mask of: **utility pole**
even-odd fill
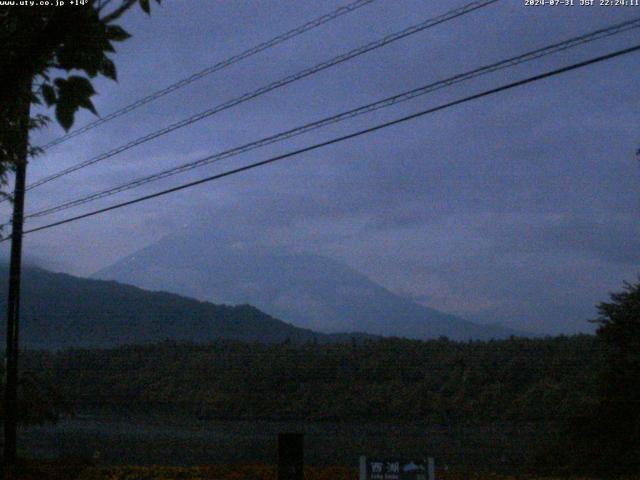
[[[31,79],[29,79],[16,102],[16,134],[19,138],[12,158],[15,169],[14,201],[12,223],[7,320],[5,372],[4,413],[4,478],[12,478],[16,463],[17,427],[17,387],[18,383],[19,323],[20,288],[25,189],[29,131],[30,111]]]

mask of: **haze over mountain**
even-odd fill
[[[113,280],[151,290],[168,291],[216,303],[235,304],[250,304],[275,317],[302,328],[329,333],[359,331],[377,335],[424,339],[445,336],[455,339],[476,339],[503,338],[518,332],[499,325],[479,325],[427,307],[393,293],[343,263],[318,255],[296,252],[284,248],[238,242],[223,233],[212,234],[208,229],[196,226],[168,236],[95,273],[94,278]]]
[[[232,306],[216,305],[164,292],[150,292],[131,286],[112,282],[81,278],[32,267],[24,267],[22,278],[22,289],[20,339],[21,345],[28,348],[53,349],[76,347],[109,347],[128,344],[156,343],[166,340],[201,343],[221,339],[268,343],[285,341],[302,342],[316,340],[322,342],[350,340],[351,336],[330,336],[295,327],[273,318],[249,305]],[[0,289],[6,292],[8,273],[7,266],[1,266],[0,271]],[[0,318],[4,324],[6,317],[6,296],[0,296]],[[3,342],[6,329],[3,325],[0,332]]]

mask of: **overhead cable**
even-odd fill
[[[302,25],[255,46],[182,79],[164,88],[137,100],[132,103],[51,141],[39,148],[46,150],[121,116],[133,111],[142,106],[165,96],[196,81],[277,45],[318,27],[341,16],[356,10],[375,1],[376,0],[358,0],[347,5],[340,7],[329,13],[309,21]]]
[[[492,4],[500,0],[477,0],[466,5],[384,37],[315,65],[264,86],[182,120],[138,138],[104,153],[72,166],[27,185],[26,190],[30,190],[54,180],[114,156],[132,148],[204,119],[257,97],[354,58],[399,40]]]
[[[211,176],[127,201],[41,226],[24,231],[24,234],[29,234],[94,216],[186,189],[270,164],[308,152],[364,135],[412,120],[468,102],[538,81],[638,51],[640,50],[640,43],[638,45],[563,67],[507,84],[431,108],[371,127],[296,150]],[[10,236],[0,241],[6,241]]]
[[[406,101],[474,78],[527,62],[633,29],[640,27],[640,18],[639,18],[601,29],[494,63],[401,93],[390,97],[291,129],[212,155],[149,175],[94,193],[28,214],[24,218],[42,217],[103,198],[203,166],[245,153],[254,149],[291,138],[325,126],[333,124]]]

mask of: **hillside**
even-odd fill
[[[274,318],[249,305],[232,306],[216,305],[169,293],[148,291],[110,281],[86,279],[48,271],[38,268],[28,267],[23,269],[21,312],[21,345],[28,348],[105,347],[127,344],[157,342],[169,339],[175,341],[204,342],[220,339],[229,339],[253,342],[309,341],[315,339],[326,341],[340,338],[326,336],[290,325]],[[0,290],[6,292],[8,272],[6,266],[0,268]],[[3,324],[6,317],[6,297],[0,294],[0,311]],[[1,335],[4,339],[5,329],[3,325]]]
[[[95,278],[113,280],[151,290],[168,291],[216,303],[250,304],[267,313],[299,327],[327,333],[360,331],[375,335],[394,336],[417,339],[428,339],[443,336],[458,340],[501,338],[523,334],[499,325],[481,325],[422,305],[393,293],[343,263],[319,255],[289,251],[285,249],[237,242],[226,234],[210,231],[204,226],[190,228],[169,236],[137,252],[94,274]]]

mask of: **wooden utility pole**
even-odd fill
[[[16,135],[18,139],[12,160],[15,168],[15,181],[11,241],[11,248],[7,318],[4,404],[4,456],[5,478],[11,478],[16,464],[17,426],[17,401],[19,337],[19,317],[21,266],[25,189],[30,113],[31,78],[16,101]]]

